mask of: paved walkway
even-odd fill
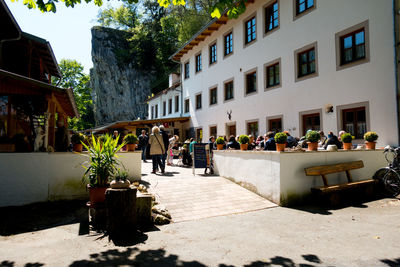
[[[204,175],[204,169],[196,169],[196,177],[192,173],[192,169],[175,166],[167,166],[165,175],[158,173],[155,175],[150,173],[152,168],[152,164],[150,160],[148,163],[142,163],[142,180],[149,183],[149,191],[155,194],[159,202],[168,209],[174,222],[178,222],[201,219],[210,217],[234,214],[276,207],[277,205],[242,187],[224,178],[217,176],[208,176]]]

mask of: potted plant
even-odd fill
[[[219,137],[216,139],[217,149],[218,150],[223,150],[223,147],[225,143],[225,141],[223,137]]]
[[[366,145],[366,149],[374,150],[376,145],[376,141],[378,138],[379,137],[376,132],[369,131],[371,132],[367,132],[364,134],[364,138]]]
[[[80,133],[74,133],[71,137],[71,141],[73,145],[73,150],[76,152],[82,152],[82,147],[83,147],[82,143],[85,141],[86,137],[84,134]]]
[[[90,145],[82,144],[88,151],[90,155],[84,155],[91,159],[83,164],[86,170],[83,176],[83,181],[88,183],[90,204],[92,206],[96,206],[97,204],[105,201],[105,191],[111,178],[116,171],[119,163],[116,153],[118,151],[126,144],[124,142],[118,146],[119,135],[115,140],[112,136],[107,135],[102,138],[97,138],[92,135],[92,139]],[[101,140],[105,140],[102,144]]]
[[[116,189],[120,189],[129,188],[130,184],[130,182],[128,179],[128,174],[126,170],[124,169],[125,170],[118,169],[114,176],[114,180],[111,181],[110,186],[111,188]]]
[[[126,144],[127,148],[127,151],[135,151],[136,144],[138,143],[138,139],[136,135],[132,133],[131,134],[127,134],[124,138],[123,140],[125,141],[127,145]]]
[[[353,138],[351,134],[349,133],[345,133],[341,135],[341,140],[343,144],[343,149],[346,150],[351,150],[352,146],[352,142]]]
[[[239,137],[239,141],[241,150],[247,150],[249,139],[250,138],[246,135],[240,135]]]
[[[284,151],[285,147],[286,147],[287,137],[286,133],[282,132],[279,132],[275,134],[274,139],[276,143],[276,147],[277,151]]]
[[[320,135],[318,131],[312,130],[307,132],[306,137],[308,146],[308,150],[311,151],[317,151],[318,149],[318,142],[320,139]]]

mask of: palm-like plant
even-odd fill
[[[117,166],[119,165],[118,155],[115,154],[125,145],[124,141],[122,144],[118,145],[119,136],[114,139],[111,135],[106,135],[103,141],[96,137],[92,135],[92,141],[89,145],[83,144],[88,151],[90,159],[88,166],[84,166],[86,170],[83,177],[83,181],[89,182],[90,187],[105,187],[108,183],[113,174],[118,170]]]

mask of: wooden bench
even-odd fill
[[[353,182],[352,177],[349,170],[359,169],[364,167],[363,161],[359,160],[360,161],[356,161],[336,164],[328,165],[317,166],[305,168],[305,174],[308,176],[317,176],[321,175],[324,185],[325,186],[311,188],[312,193],[326,193],[333,192],[341,190],[364,186],[375,183],[375,179],[369,179]],[[347,179],[347,183],[342,184],[330,185],[328,183],[328,174],[338,173],[341,172],[345,172]]]

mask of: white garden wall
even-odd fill
[[[84,199],[89,197],[85,186],[82,182],[82,176],[85,170],[81,165],[89,159],[76,153],[60,152],[54,153],[0,153],[0,206],[8,206],[21,205],[51,200]],[[141,180],[141,152],[126,152],[124,153],[118,153],[121,161],[128,171],[131,180]],[[86,152],[81,154],[88,155]]]
[[[286,152],[282,153],[274,151],[214,151],[214,161],[216,173],[237,183],[262,196],[279,205],[285,205],[309,194],[311,187],[320,186],[324,185],[320,176],[314,177],[305,175],[304,168],[314,166],[339,163],[360,160],[364,161],[364,168],[351,171],[352,176],[354,181],[370,179],[378,168],[386,166],[386,162],[383,155],[382,150],[369,151],[365,150],[361,151],[313,152]],[[329,175],[328,183],[346,183],[345,172],[341,174],[333,174]]]

